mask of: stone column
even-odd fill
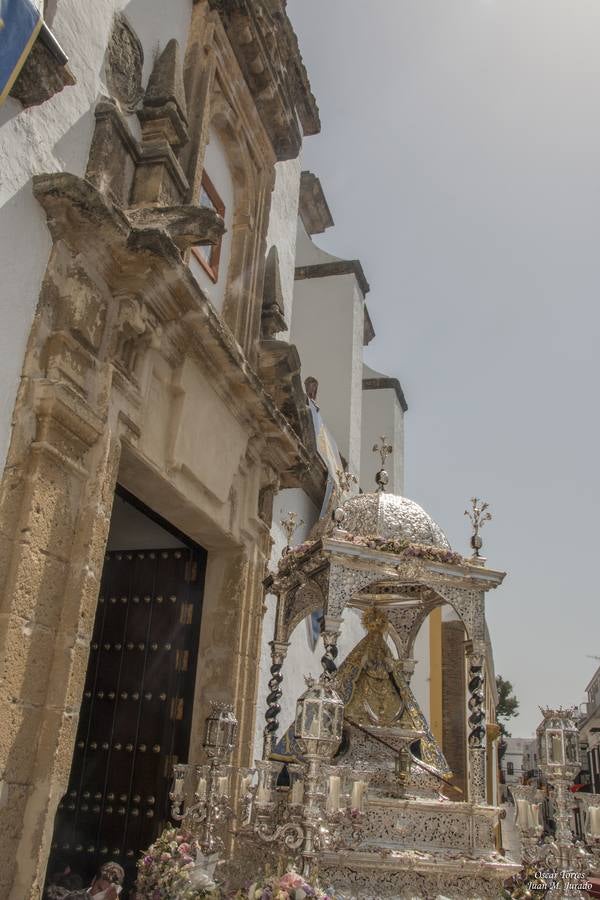
[[[498,785],[498,767],[496,749],[496,742],[502,733],[500,727],[496,722],[491,722],[486,724],[487,756],[487,778],[490,788],[487,799],[489,804],[494,805],[499,798],[494,798],[493,784],[495,779]]]
[[[0,895],[15,900],[41,896],[56,807],[67,786],[85,677],[119,458],[119,443],[84,401],[63,385],[37,384],[32,392],[37,423],[35,439],[21,456],[18,443],[14,441],[3,484],[2,523],[7,542],[0,614],[0,720],[3,726],[0,747],[1,794],[0,811]],[[16,476],[21,484],[20,488],[11,480]]]
[[[468,692],[467,707],[468,783],[469,801],[484,805],[487,801],[486,780],[486,722],[485,699],[485,645],[481,642],[474,642],[467,646]]]

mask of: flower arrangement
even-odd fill
[[[375,535],[353,535],[349,534],[343,539],[348,543],[398,555],[406,559],[419,559],[445,563],[455,565],[469,565],[471,561],[452,549],[423,544],[414,543],[402,538],[385,538]],[[280,571],[286,570],[316,546],[315,545],[320,542],[316,541],[306,541],[290,550],[277,564]]]
[[[349,535],[348,541],[353,544],[392,553],[399,554],[403,552],[409,545],[408,541],[402,539],[390,538],[385,538],[375,535]]]
[[[308,540],[292,548],[284,554],[278,562],[278,570],[281,571],[285,570],[294,565],[295,561],[297,560],[314,548],[319,542],[318,540]]]
[[[281,876],[272,876],[260,881],[253,883],[250,887],[235,894],[235,900],[305,900],[309,898],[313,900],[334,900],[332,895],[322,890],[317,886],[306,881],[303,876],[292,870]]]
[[[468,561],[459,553],[446,548],[427,545],[414,544],[410,544],[401,552],[404,558],[426,559],[432,561],[437,561],[450,564],[465,565]]]
[[[413,543],[405,539],[389,538],[383,538],[375,535],[363,536],[349,536],[349,541],[353,544],[396,554],[406,559],[420,559],[443,562],[450,564],[464,565],[468,562],[461,554],[446,548],[423,544]]]
[[[186,831],[168,827],[144,854],[138,863],[138,875],[136,885],[136,896],[149,900],[201,900],[201,898],[219,898],[221,894],[215,883],[199,863],[200,849],[196,840]]]

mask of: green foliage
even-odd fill
[[[496,675],[496,684],[498,695],[498,700],[496,708],[496,718],[502,733],[506,738],[512,736],[506,728],[508,720],[518,715],[519,706],[519,702],[513,691],[513,686],[511,682],[505,679],[500,675]]]

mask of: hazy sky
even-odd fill
[[[503,587],[488,595],[488,615],[498,672],[513,682],[523,711],[512,727],[513,736],[529,735],[539,721],[538,704],[579,704],[600,657],[600,608],[598,586],[600,496],[597,346],[600,328],[600,3],[596,0],[332,0],[289,0],[288,5],[322,115],[323,132],[305,143],[305,166],[320,176],[337,226],[316,241],[339,257],[360,258],[372,288],[367,303],[378,335],[367,352],[368,365],[400,378],[408,400],[406,494],[421,503],[441,525],[455,548],[467,552],[469,531],[463,511],[473,493],[490,501],[495,519],[483,531],[489,565],[509,572]]]

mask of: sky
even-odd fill
[[[494,518],[482,531],[489,566],[508,572],[502,587],[488,594],[487,611],[497,671],[513,683],[522,714],[509,726],[513,736],[529,736],[541,718],[538,705],[580,704],[600,658],[600,606],[596,579],[600,519],[598,373],[600,314],[600,4],[595,0],[329,0],[287,0],[321,114],[322,133],[305,141],[304,166],[319,175],[337,226],[315,240],[340,258],[360,258],[371,287],[367,302],[377,336],[365,353],[367,365],[400,379],[410,408],[406,416],[406,495],[420,503],[445,530],[454,548],[468,553],[469,525],[463,513],[472,495],[489,501]]]

